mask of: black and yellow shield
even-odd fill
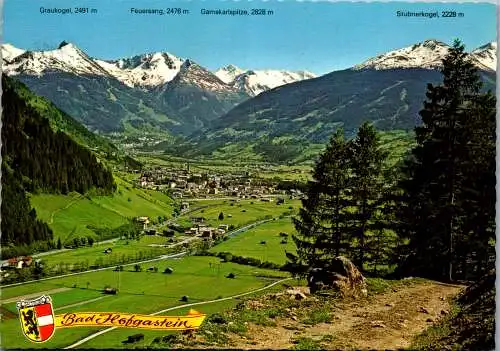
[[[19,314],[22,330],[26,337],[32,341],[36,342],[40,341],[40,335],[37,322],[37,318],[35,310],[35,307],[26,307],[28,308],[23,308],[19,310]]]

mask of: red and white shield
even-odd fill
[[[49,296],[43,296],[34,300],[17,302],[17,306],[19,311],[19,315],[22,328],[24,334],[30,341],[37,342],[44,342],[50,339],[54,333],[55,329],[55,320],[51,300]]]

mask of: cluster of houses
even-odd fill
[[[242,198],[248,198],[252,196],[273,195],[284,194],[284,191],[278,191],[275,187],[266,185],[253,184],[248,172],[242,172],[235,174],[195,173],[191,172],[187,169],[172,170],[159,167],[143,172],[137,182],[137,186],[144,188],[161,191],[169,192],[173,197],[180,198],[189,197],[187,198],[206,197],[210,195],[231,196],[236,196]]]
[[[229,230],[229,226],[226,224],[220,224],[217,228],[206,226],[201,223],[197,223],[192,227],[184,231],[184,234],[189,235],[198,235],[207,240],[211,239],[216,240],[223,237],[227,232]]]
[[[0,283],[4,279],[10,276],[9,270],[23,269],[23,268],[32,266],[36,263],[40,263],[42,261],[39,259],[34,260],[31,256],[18,256],[20,257],[11,258],[7,260],[2,262],[0,266]]]
[[[136,220],[137,222],[142,224],[143,225],[143,229],[146,230],[149,223],[150,223],[149,218],[150,217],[144,216],[139,216],[141,217],[137,217]]]
[[[21,256],[19,257],[11,258],[4,262],[3,262],[1,266],[2,270],[5,269],[19,269],[30,266],[35,262],[31,256]]]
[[[188,235],[199,236],[203,238],[215,240],[222,237],[226,234],[229,229],[229,225],[225,224],[221,224],[216,228],[208,226],[204,224],[206,218],[202,217],[190,217],[191,221],[195,223],[191,228],[184,230],[184,234]],[[142,217],[137,217],[136,220],[144,225],[144,233],[150,235],[156,235],[157,231],[154,229],[147,229],[147,224],[149,224],[149,218],[144,216]],[[168,236],[174,236],[174,229],[163,230],[163,235]],[[104,252],[105,253],[111,252],[111,248],[107,248]],[[181,227],[177,225],[177,227]]]

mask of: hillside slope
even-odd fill
[[[111,173],[103,164],[99,162],[91,151],[76,142],[69,136],[60,130],[54,131],[49,120],[39,113],[38,109],[30,104],[30,101],[25,99],[29,94],[15,82],[3,74],[2,79],[2,101],[3,111],[2,142],[2,202],[1,207],[2,217],[2,245],[32,245],[39,242],[43,250],[52,245],[52,233],[48,227],[37,219],[36,213],[31,207],[26,196],[26,191],[38,191],[66,193],[74,191],[83,193],[90,189],[95,189],[101,193],[110,193],[116,188]],[[76,128],[69,119],[61,119]],[[2,255],[6,255],[8,250],[2,249]]]
[[[275,137],[292,135],[313,142],[325,142],[336,128],[343,127],[347,135],[352,135],[363,121],[372,121],[377,128],[384,130],[401,129],[411,129],[420,122],[418,115],[425,97],[427,83],[437,84],[442,80],[439,71],[427,69],[395,69],[377,70],[373,69],[355,70],[349,69],[328,74],[324,76],[283,86],[261,94],[254,98],[243,102],[224,116],[213,122],[210,127],[196,135],[200,143],[207,142],[223,144],[228,140],[248,140],[264,136]],[[495,73],[483,72],[486,89],[494,89]]]
[[[101,196],[83,196],[77,193],[73,193],[65,195],[51,194],[38,194],[30,196],[30,202],[37,212],[39,217],[49,225],[53,232],[55,240],[60,239],[63,244],[70,243],[73,238],[92,237],[97,240],[102,240],[98,232],[102,230],[113,230],[128,223],[130,219],[140,216],[147,216],[154,220],[159,216],[170,217],[173,210],[173,200],[167,196],[157,191],[142,189],[136,189],[130,184],[118,177],[114,177],[118,188],[113,194]]]
[[[64,112],[59,109],[51,102],[47,99],[35,94],[26,87],[26,85],[14,79],[9,79],[9,85],[15,90],[16,94],[24,100],[28,106],[38,113],[40,117],[45,118],[49,121],[50,125],[55,132],[61,131],[67,134],[75,141],[84,146],[88,147],[93,150],[108,155],[118,152],[117,148],[105,138],[91,132],[81,124]]]
[[[262,93],[255,97],[240,104],[206,128],[194,134],[191,139],[201,149],[207,148],[212,149],[221,147],[228,143],[247,141],[265,138],[268,143],[281,144],[274,139],[288,139],[288,146],[296,147],[305,143],[324,143],[337,128],[342,127],[348,137],[354,135],[361,122],[370,121],[380,130],[411,130],[421,122],[418,113],[426,98],[427,84],[438,84],[443,80],[440,71],[442,62],[449,50],[450,46],[436,40],[427,40],[408,47],[381,54],[351,68],[330,73],[320,77],[288,84]],[[496,82],[496,43],[490,43],[468,53],[470,60],[477,68],[484,83],[484,90],[495,90]]]

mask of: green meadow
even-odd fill
[[[85,262],[89,265],[94,265],[97,260],[104,261],[101,263],[115,262],[117,265],[123,258],[132,256],[138,259],[137,254],[142,251],[144,257],[148,254],[157,256],[171,252],[171,250],[167,248],[152,246],[148,246],[151,244],[165,245],[169,244],[166,237],[158,236],[152,236],[144,235],[138,240],[120,240],[99,244],[95,244],[91,247],[82,247],[45,256],[42,258],[45,264],[49,267],[61,264],[76,264]],[[112,248],[112,253],[103,253],[106,248]]]
[[[297,233],[289,217],[284,218],[262,224],[219,244],[213,247],[210,251],[215,252],[229,252],[234,255],[255,258],[263,261],[267,261],[279,264],[286,264],[286,260],[285,251],[294,253],[296,249],[291,236]],[[286,243],[282,243],[284,238],[279,235],[282,232],[289,234]],[[265,241],[265,244],[260,243]]]
[[[151,313],[167,308],[184,304],[180,299],[184,295],[189,296],[188,302],[201,302],[239,294],[263,287],[280,278],[287,277],[287,273],[228,263],[221,263],[219,259],[214,257],[197,257],[192,256],[179,259],[171,259],[142,265],[144,270],[136,273],[131,266],[120,272],[108,270],[38,282],[2,289],[3,298],[16,297],[32,293],[40,293],[59,288],[68,288],[77,296],[82,291],[89,291],[88,299],[93,299],[107,285],[120,289],[118,294],[84,304],[65,309],[60,313],[84,311]],[[99,329],[97,328],[77,328],[59,329],[51,340],[43,344],[32,344],[25,339],[20,328],[18,318],[1,321],[0,330],[4,348],[58,348],[67,346]],[[124,347],[121,342],[127,335],[134,334],[135,330],[122,330],[118,338],[110,334],[103,335],[106,345],[112,347]],[[66,304],[81,301],[80,297],[70,300],[68,291],[53,294],[54,308],[58,309]],[[145,271],[149,266],[157,266],[159,271],[155,273]],[[161,273],[168,266],[175,271],[171,274]],[[210,312],[203,305],[195,308],[202,312]],[[230,273],[236,274],[236,279],[225,278]],[[95,341],[98,346],[101,341],[99,336]],[[178,312],[168,314],[177,316]],[[65,294],[61,298],[58,294]],[[82,347],[88,347],[85,343]]]
[[[263,291],[247,295],[240,298],[232,299],[198,306],[188,307],[184,307],[165,313],[165,315],[177,315],[181,316],[187,314],[191,308],[201,312],[209,316],[212,314],[227,310],[233,307],[243,300],[271,292],[281,290],[286,282],[283,282]],[[128,336],[134,334],[136,330],[119,328],[95,338],[80,346],[83,348],[94,348],[99,349],[112,348],[116,348],[118,344],[126,340]],[[159,337],[178,332],[169,332],[151,331],[143,329],[138,332],[144,334],[144,340],[135,343],[133,347],[146,348],[151,346],[154,338]],[[263,286],[271,284],[271,280],[269,282]]]
[[[186,226],[192,224],[191,217],[205,217],[205,223],[215,226],[222,224],[234,225],[235,227],[239,227],[249,223],[254,222],[267,216],[276,217],[288,212],[297,210],[300,205],[300,200],[285,200],[285,204],[277,205],[275,201],[267,202],[260,201],[258,198],[251,200],[242,200],[238,202],[229,200],[226,200],[218,206],[211,206],[194,211],[180,217],[178,221],[181,224]],[[198,201],[201,206],[204,202],[207,206],[210,201]],[[224,218],[219,221],[219,215],[222,211]]]
[[[54,233],[54,240],[60,238],[63,243],[68,242],[75,237],[92,237],[97,239],[96,233],[87,226],[112,229],[124,224],[130,219],[139,216],[147,216],[154,218],[161,216],[171,217],[173,209],[173,200],[164,194],[156,191],[135,188],[120,178],[114,177],[118,187],[114,194],[107,196],[85,196],[74,193],[67,195],[40,194],[31,196],[30,201],[40,219],[48,223]]]

